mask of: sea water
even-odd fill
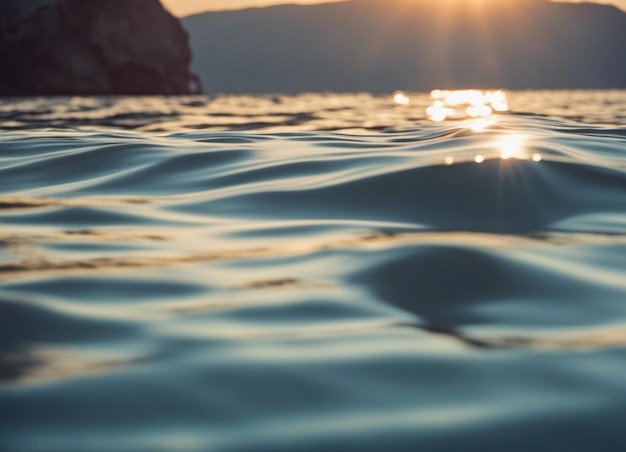
[[[448,119],[429,116],[430,95],[331,94],[147,98],[51,98],[2,100],[0,110],[0,450],[5,451],[405,451],[626,451],[626,91],[508,92],[508,112],[477,118]]]

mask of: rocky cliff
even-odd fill
[[[166,11],[158,0],[5,0],[0,7],[0,95],[68,95],[189,94],[201,92],[201,86],[197,77],[190,72],[191,54],[188,43],[188,36],[178,20]]]

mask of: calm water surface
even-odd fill
[[[411,93],[409,105],[398,105],[390,95],[315,95],[248,97],[14,99],[0,102],[0,450],[5,451],[367,451],[626,451],[626,91],[509,92],[510,112],[485,118],[429,122],[426,112],[431,96]]]

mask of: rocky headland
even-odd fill
[[[0,95],[9,96],[48,95],[140,95],[161,94],[168,95],[201,93],[202,89],[199,79],[190,71],[191,55],[188,36],[178,19],[165,10],[158,0],[4,0],[0,6],[0,59],[2,66],[0,73]]]

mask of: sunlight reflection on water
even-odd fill
[[[509,106],[506,92],[502,90],[489,91],[473,90],[440,90],[439,89],[431,91],[431,96],[434,101],[432,105],[428,107],[426,111],[429,119],[435,122],[440,122],[450,118],[459,119],[464,117],[479,118],[484,118],[490,116],[496,112],[505,112],[509,111]]]
[[[404,91],[391,94],[345,93],[305,93],[294,95],[273,95],[255,96],[233,95],[169,97],[160,96],[91,98],[87,97],[25,98],[5,99],[0,105],[0,130],[26,130],[40,128],[68,129],[102,127],[156,133],[178,132],[255,130],[267,132],[340,131],[348,133],[375,133],[385,130],[402,130],[446,119],[470,119],[466,110],[470,104],[451,115],[449,110],[456,108],[445,104],[444,99],[433,99],[430,93]],[[626,90],[582,91],[505,91],[508,114],[527,113],[598,125],[620,126],[626,123]],[[488,127],[490,121],[500,116],[501,100],[499,93],[488,106],[495,111],[487,118],[476,118],[477,124],[474,130]],[[429,107],[434,108],[434,119],[426,113]]]
[[[519,158],[524,158],[524,142],[526,138],[524,135],[515,134],[511,134],[503,137],[497,144],[500,149],[502,159]]]
[[[437,122],[442,122],[448,119],[455,120],[461,120],[474,119],[468,126],[465,122],[463,126],[477,133],[485,131],[497,123],[496,114],[510,111],[506,92],[502,90],[483,91],[474,89],[464,90],[442,90],[436,89],[431,92],[432,104],[426,108],[426,113],[430,121]],[[526,143],[529,137],[525,135],[508,132],[493,143],[493,148],[497,149],[497,156],[503,160],[517,159],[538,162],[543,161],[543,157],[540,153],[529,154],[526,148]],[[397,91],[394,95],[395,103],[407,105],[410,103],[410,99],[403,91]],[[473,158],[475,163],[480,164],[489,159],[489,155],[477,154]],[[444,163],[449,166],[457,163],[453,156],[449,156],[444,159]]]
[[[409,105],[410,103],[410,98],[402,91],[397,91],[393,94],[394,100],[395,102],[400,105]]]

